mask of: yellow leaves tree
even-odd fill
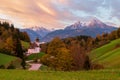
[[[13,52],[15,47],[14,44],[12,37],[10,37],[6,39],[5,47],[9,52],[10,50],[12,54]]]
[[[73,60],[69,50],[65,48],[61,48],[58,52],[56,57],[57,57],[56,61],[57,67],[59,70],[65,70],[63,71],[70,70],[72,69],[72,66]]]
[[[50,42],[48,46],[47,53],[55,56],[60,48],[66,48],[65,44],[57,37],[55,38]]]
[[[72,69],[72,57],[69,51],[66,47],[64,43],[62,42],[63,41],[58,38],[58,37],[56,38],[55,38],[51,41],[53,42],[50,42],[48,46],[47,53],[42,59],[42,61],[41,59],[42,63],[50,67],[55,69],[56,70],[62,70],[67,71],[65,70],[70,70],[71,67]]]

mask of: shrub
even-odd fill
[[[5,69],[5,66],[4,65],[0,65],[0,69]]]
[[[15,66],[12,64],[11,64],[6,68],[9,69],[15,69]]]
[[[104,66],[99,64],[91,64],[91,69],[104,69]]]

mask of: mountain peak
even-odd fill
[[[35,26],[29,28],[33,30],[35,31],[40,30],[47,30],[43,27]]]
[[[77,25],[81,24],[81,21],[78,21],[74,23]]]
[[[105,26],[107,24],[105,24],[101,21],[96,18],[93,18],[89,21],[87,26],[99,26],[97,25],[101,26]]]
[[[107,26],[107,25],[98,19],[97,18],[93,18],[88,22],[87,27],[99,27],[103,28]]]
[[[111,27],[111,26],[104,23],[98,19],[96,18],[91,18],[91,20],[90,18],[88,22],[83,22],[79,21],[71,25],[66,27],[65,29],[70,30],[79,29],[92,28],[107,28]]]
[[[82,21],[77,21],[77,22],[71,25],[66,27],[65,29],[67,30],[72,29],[80,29],[84,27],[85,27],[86,23],[80,22]]]

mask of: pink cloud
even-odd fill
[[[96,15],[99,11],[99,7],[104,7],[108,6],[108,3],[105,3],[105,0],[10,0],[12,1],[4,0],[0,0],[0,14],[3,14],[10,17],[7,17],[14,22],[17,23],[24,25],[30,25],[28,26],[38,25],[49,28],[55,28],[53,27],[61,28],[65,27],[67,25],[72,24],[70,23],[81,19],[82,19],[81,13],[77,13],[77,12],[81,12],[86,13],[90,16],[92,16]],[[120,17],[119,14],[115,14],[118,15],[115,17]],[[117,12],[117,10],[112,10],[115,12]],[[113,9],[117,9],[120,10],[117,8],[113,8]],[[115,1],[114,3],[117,1],[115,0],[113,1]],[[104,1],[104,6],[103,4]],[[115,7],[115,5],[113,6]],[[2,17],[1,15],[0,17]]]

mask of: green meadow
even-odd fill
[[[18,58],[11,56],[0,53],[0,65],[4,65],[16,60]]]
[[[21,40],[22,47],[23,45],[25,49],[28,49],[30,45],[28,42],[22,41]]]
[[[27,55],[27,60],[35,60],[36,58],[39,59],[44,55],[46,54],[42,52],[41,52],[36,54],[32,54],[28,56]]]
[[[99,48],[95,49],[91,52],[89,56],[90,56],[90,60],[91,59],[93,63],[97,63],[101,64],[106,68],[120,68],[120,48],[119,43],[120,45],[120,39],[118,39],[113,41],[112,41],[109,43]]]
[[[4,54],[0,53],[0,65],[2,65],[6,67],[8,67],[11,63],[14,67],[19,68],[21,67],[20,63],[21,65],[21,59],[20,59],[16,57]]]
[[[119,43],[120,45],[120,39],[119,39],[112,41],[109,43],[99,48],[92,50],[92,51],[89,55],[92,62],[94,63],[98,63],[104,66],[106,68],[102,70],[97,70],[81,71],[75,71],[69,72],[59,71],[43,70],[34,71],[22,70],[11,70],[1,69],[0,72],[0,80],[120,80],[120,63],[119,65],[120,61],[120,48]],[[18,58],[12,56],[1,54],[0,55],[0,65],[4,65],[10,63]],[[32,60],[36,58],[37,56],[37,58],[41,58],[44,54],[45,53],[41,53],[39,54],[33,54],[27,57],[27,60]],[[22,44],[28,48],[28,44],[26,42],[22,42]]]
[[[51,71],[35,71],[19,70],[0,70],[0,80],[120,80],[120,70],[101,70],[85,71],[69,72]]]

